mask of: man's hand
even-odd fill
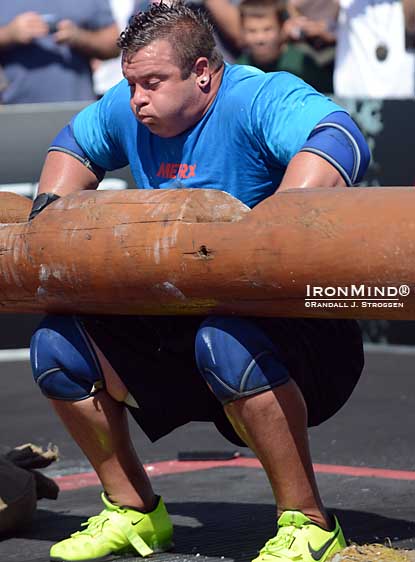
[[[72,21],[68,19],[65,19],[58,22],[57,27],[57,32],[53,33],[53,38],[57,44],[67,44],[71,47],[77,47],[80,41],[80,37],[82,30]]]
[[[297,41],[314,41],[319,40],[325,43],[331,43],[335,41],[335,35],[328,29],[327,24],[324,20],[313,20],[304,16],[296,16],[290,18],[284,23],[282,32],[286,40]]]
[[[57,26],[57,30],[52,36],[57,44],[65,44],[77,50],[89,58],[96,58],[104,60],[118,56],[119,50],[116,43],[119,33],[118,26],[114,24],[100,29],[94,30],[85,29],[77,26],[72,20],[65,19],[58,22]]]
[[[34,39],[46,36],[49,32],[49,28],[47,24],[41,16],[35,12],[25,12],[15,17],[6,27],[10,44],[15,44],[26,45],[31,43]]]

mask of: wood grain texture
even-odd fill
[[[31,200],[11,192],[0,192],[0,223],[17,223],[26,222],[30,212],[32,204]]]

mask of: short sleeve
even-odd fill
[[[115,23],[115,20],[108,0],[94,0],[94,16],[88,23],[88,28],[92,30],[97,30],[102,28],[107,27]]]
[[[317,123],[327,115],[336,111],[344,111],[342,108],[297,77],[286,72],[276,72],[268,74],[267,79],[258,92],[253,102],[251,111],[253,132],[257,139],[265,158],[270,165],[286,167],[291,159],[300,149]]]
[[[126,166],[128,162],[122,140],[122,131],[128,127],[128,122],[135,119],[129,105],[128,85],[124,79],[119,84],[110,89],[99,101],[88,106],[75,117],[73,125],[74,137],[91,161],[106,170],[113,170]]]

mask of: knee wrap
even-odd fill
[[[93,349],[77,319],[70,316],[47,316],[38,327],[31,339],[30,354],[33,375],[43,394],[50,398],[61,400],[76,401],[86,399],[103,387],[104,383],[100,366]]]
[[[219,317],[211,317],[204,322],[196,335],[195,350],[197,364],[200,372],[217,398],[224,404],[243,397],[259,393],[289,381],[289,372],[280,359],[278,350],[264,332],[252,321],[241,318]]]

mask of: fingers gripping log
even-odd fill
[[[415,193],[413,188],[370,188],[288,190],[264,201],[251,211],[230,195],[214,190],[130,190],[122,192],[78,192],[55,201],[30,223],[0,224],[0,312],[57,312],[127,314],[227,314],[304,317],[415,319]],[[409,285],[410,295],[400,298],[404,308],[363,308],[359,306],[339,308],[312,308],[304,304],[311,287],[397,287]]]

